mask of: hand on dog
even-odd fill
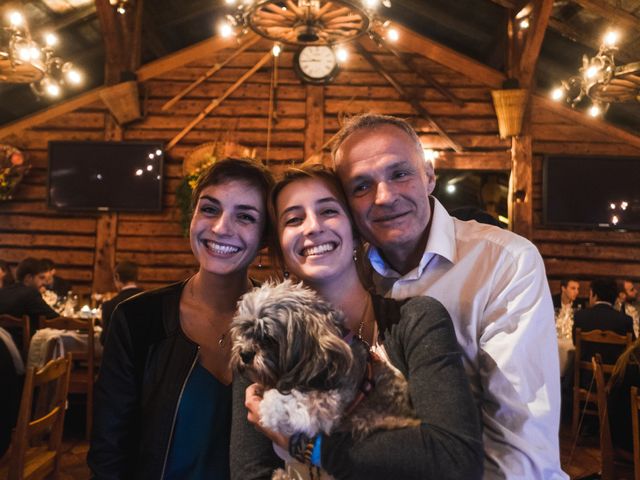
[[[265,428],[261,426],[259,408],[262,400],[263,388],[260,384],[254,383],[248,387],[245,393],[245,406],[248,411],[247,420],[259,431],[277,445],[286,451],[288,451],[289,445],[289,438],[281,434]]]

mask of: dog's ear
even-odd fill
[[[288,350],[286,354],[284,373],[279,380],[276,388],[281,392],[287,392],[294,388],[304,391],[309,389],[318,390],[328,390],[339,388],[345,381],[352,367],[353,357],[350,347],[343,339],[337,326],[342,325],[341,318],[342,314],[333,309],[325,302],[314,303],[315,308],[304,311],[304,318],[300,318],[289,323],[290,329],[289,334],[290,340]]]

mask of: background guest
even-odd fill
[[[579,281],[573,278],[563,278],[560,282],[561,292],[552,296],[552,298],[554,309],[558,309],[567,308],[569,305],[574,310],[585,308],[585,300],[578,298],[580,291],[580,285]]]
[[[12,285],[15,281],[10,265],[6,262],[0,259],[0,288],[3,288],[9,285]]]
[[[633,333],[633,322],[631,317],[615,310],[613,305],[617,297],[617,286],[615,280],[602,278],[593,280],[590,286],[590,308],[577,311],[574,316],[573,339],[575,344],[575,332],[578,328],[585,332],[597,329],[611,331],[623,336],[630,332]],[[581,359],[589,361],[595,353],[600,353],[604,363],[614,364],[621,352],[619,347],[614,345],[601,345],[585,344],[581,353]]]
[[[119,293],[112,299],[102,304],[102,332],[100,336],[100,342],[104,344],[106,337],[110,318],[116,306],[123,301],[143,291],[136,283],[138,276],[138,266],[134,262],[128,261],[122,261],[116,265],[113,273],[114,283]]]
[[[19,317],[27,314],[30,318],[30,328],[32,335],[37,329],[39,316],[44,316],[48,318],[54,318],[59,315],[43,300],[39,289],[45,284],[47,267],[37,258],[28,257],[20,262],[16,269],[16,276],[17,282],[4,288],[0,289],[0,313],[4,313]],[[11,331],[17,345],[22,345],[21,330]]]
[[[45,288],[54,292],[59,298],[67,296],[72,289],[72,284],[68,281],[56,275],[56,268],[54,262],[48,258],[43,258],[42,261],[46,269],[46,277]]]
[[[618,296],[614,305],[615,309],[629,316],[633,319],[633,323],[634,333],[636,337],[640,337],[640,316],[637,305],[637,290],[634,284],[631,280],[626,279],[618,282]]]
[[[608,410],[613,446],[633,453],[633,444],[630,399],[630,390],[632,386],[640,387],[640,341],[637,341],[622,354],[616,363],[610,381],[610,388],[608,402]]]

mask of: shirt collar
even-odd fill
[[[438,256],[443,258],[452,263],[455,263],[457,256],[456,250],[455,227],[453,219],[439,201],[433,197],[429,197],[433,200],[432,217],[431,227],[425,250],[417,268],[405,275],[405,278],[415,277],[418,278],[422,275],[425,269],[434,256]],[[368,252],[368,257],[372,266],[377,273],[384,277],[400,278],[402,276],[389,265],[384,260],[380,251],[376,247],[371,246]]]

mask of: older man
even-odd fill
[[[412,128],[402,120],[388,116],[366,115],[352,118],[337,135],[333,150],[334,163],[343,185],[360,232],[371,245],[368,255],[373,268],[374,282],[380,291],[396,299],[425,295],[434,297],[444,304],[452,317],[465,364],[484,423],[485,478],[532,479],[565,479],[559,460],[558,434],[560,406],[560,379],[553,309],[543,264],[537,249],[527,240],[500,228],[453,219],[431,194],[436,186],[433,165],[424,158],[421,142]]]

